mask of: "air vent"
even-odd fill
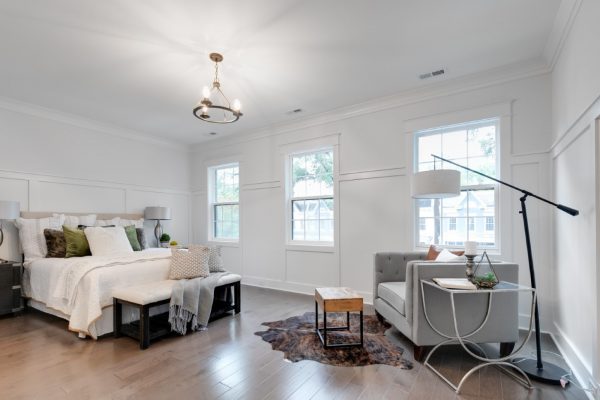
[[[212,131],[214,132],[209,132],[210,137],[211,136],[215,136],[219,133]]]
[[[285,113],[288,115],[293,115],[301,113],[304,111],[302,108],[298,108],[291,110]]]
[[[441,70],[438,70],[426,73],[419,75],[419,77],[421,80],[426,79],[437,76],[442,75],[446,72],[445,71],[444,69],[439,69]]]

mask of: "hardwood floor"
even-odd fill
[[[529,391],[494,368],[485,368],[470,378],[462,394],[458,396],[432,372],[415,362],[412,371],[384,365],[351,368],[329,366],[310,361],[291,363],[284,360],[281,352],[271,351],[270,346],[252,333],[264,329],[260,322],[277,320],[314,310],[313,297],[244,286],[241,315],[226,317],[210,324],[208,331],[194,333],[185,337],[170,337],[154,343],[146,351],[140,351],[137,342],[128,338],[92,340],[80,340],[66,329],[66,321],[36,312],[28,312],[24,316],[0,319],[0,398],[5,399],[105,399],[143,398],[148,399],[178,398],[187,399],[419,399],[443,400],[448,399],[586,399],[585,393],[574,387],[564,389],[535,383],[536,389]],[[455,379],[475,364],[457,348],[447,348],[436,361]],[[387,332],[406,349],[405,356],[412,360],[411,346],[395,329]]]

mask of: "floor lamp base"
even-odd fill
[[[568,371],[556,365],[545,361],[543,364],[543,369],[538,369],[537,364],[537,360],[535,359],[518,358],[513,360],[514,365],[522,370],[530,379],[544,383],[554,385],[561,385],[560,379],[570,374]]]

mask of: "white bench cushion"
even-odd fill
[[[397,310],[401,314],[405,316],[406,315],[405,310],[406,282],[385,282],[378,285],[377,297],[378,297],[384,300]]]
[[[144,305],[164,300],[170,299],[173,286],[177,281],[175,280],[164,280],[135,286],[123,287],[113,290],[113,297],[135,304]],[[241,276],[236,274],[228,274],[219,278],[216,286],[221,286],[241,281]]]

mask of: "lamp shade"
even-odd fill
[[[171,220],[171,209],[168,207],[162,207],[154,206],[152,207],[146,207],[144,215],[145,219],[152,220]]]
[[[440,169],[420,172],[413,175],[411,187],[411,193],[413,198],[431,199],[432,198],[442,198],[455,197],[460,195],[460,172],[456,170]]]
[[[17,219],[20,215],[20,203],[16,201],[0,201],[0,220],[12,220]]]

